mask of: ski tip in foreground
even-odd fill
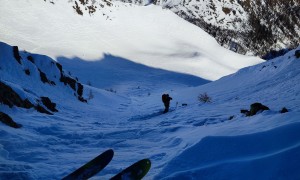
[[[62,179],[65,180],[80,180],[87,179],[93,176],[105,168],[112,159],[114,155],[114,151],[111,149],[109,149],[96,157],[73,172],[67,176]]]
[[[141,179],[147,174],[151,167],[151,161],[148,159],[143,159],[133,164],[115,176],[110,179],[112,180],[139,180]]]

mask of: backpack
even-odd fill
[[[163,94],[162,96],[162,100],[163,102],[167,102],[168,100],[169,95],[167,94]]]

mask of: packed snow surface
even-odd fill
[[[235,73],[213,82],[209,81],[234,72],[242,67],[262,62],[255,58],[237,55],[218,46],[216,42],[204,32],[180,19],[170,12],[154,6],[140,7],[120,5],[112,8],[111,20],[106,20],[97,15],[90,17],[75,16],[73,11],[64,8],[65,2],[57,2],[57,5],[47,4],[42,1],[3,1],[0,8],[0,40],[6,42],[0,44],[0,80],[11,86],[25,97],[49,96],[57,105],[58,112],[53,115],[41,114],[32,109],[11,108],[0,103],[0,110],[8,114],[18,123],[24,126],[19,129],[14,129],[0,123],[0,179],[60,179],[104,151],[111,148],[115,151],[114,159],[107,167],[92,179],[108,179],[121,170],[140,159],[149,158],[153,164],[145,179],[278,179],[282,178],[299,179],[300,156],[300,60],[294,56],[295,49],[282,57],[253,66],[244,68]],[[25,52],[20,52],[23,64],[19,65],[13,57],[11,47],[5,43],[16,45],[30,52],[49,55],[63,65],[65,71],[69,70],[84,83],[84,97],[89,98],[88,103],[82,103],[75,98],[69,88],[62,85],[52,86],[40,82],[33,65],[24,59],[30,54],[42,70],[54,80],[57,73],[51,66],[44,66],[51,58]],[[250,117],[246,117],[240,113],[240,109],[249,109],[250,105],[258,101],[271,109]],[[162,93],[169,93],[172,98],[170,112],[163,114]],[[203,103],[198,100],[198,95],[206,93],[211,97],[211,103]],[[282,114],[278,112],[285,106],[290,112]],[[33,73],[29,76],[25,75],[24,68],[28,68]]]

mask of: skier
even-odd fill
[[[162,96],[162,100],[164,104],[165,108],[164,112],[162,113],[165,113],[169,111],[170,101],[171,100],[173,99],[168,95],[170,94],[163,94]]]

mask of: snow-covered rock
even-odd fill
[[[11,107],[19,107],[29,109],[33,107],[41,113],[53,114],[48,111],[57,112],[55,101],[56,103],[63,97],[65,98],[73,96],[77,97],[79,101],[86,102],[86,101],[83,97],[83,85],[74,78],[65,72],[63,70],[61,65],[50,58],[43,55],[32,54],[25,51],[19,51],[17,46],[10,46],[0,41],[0,88],[1,86],[0,95],[0,101],[2,104]],[[50,100],[54,100],[54,102]]]

